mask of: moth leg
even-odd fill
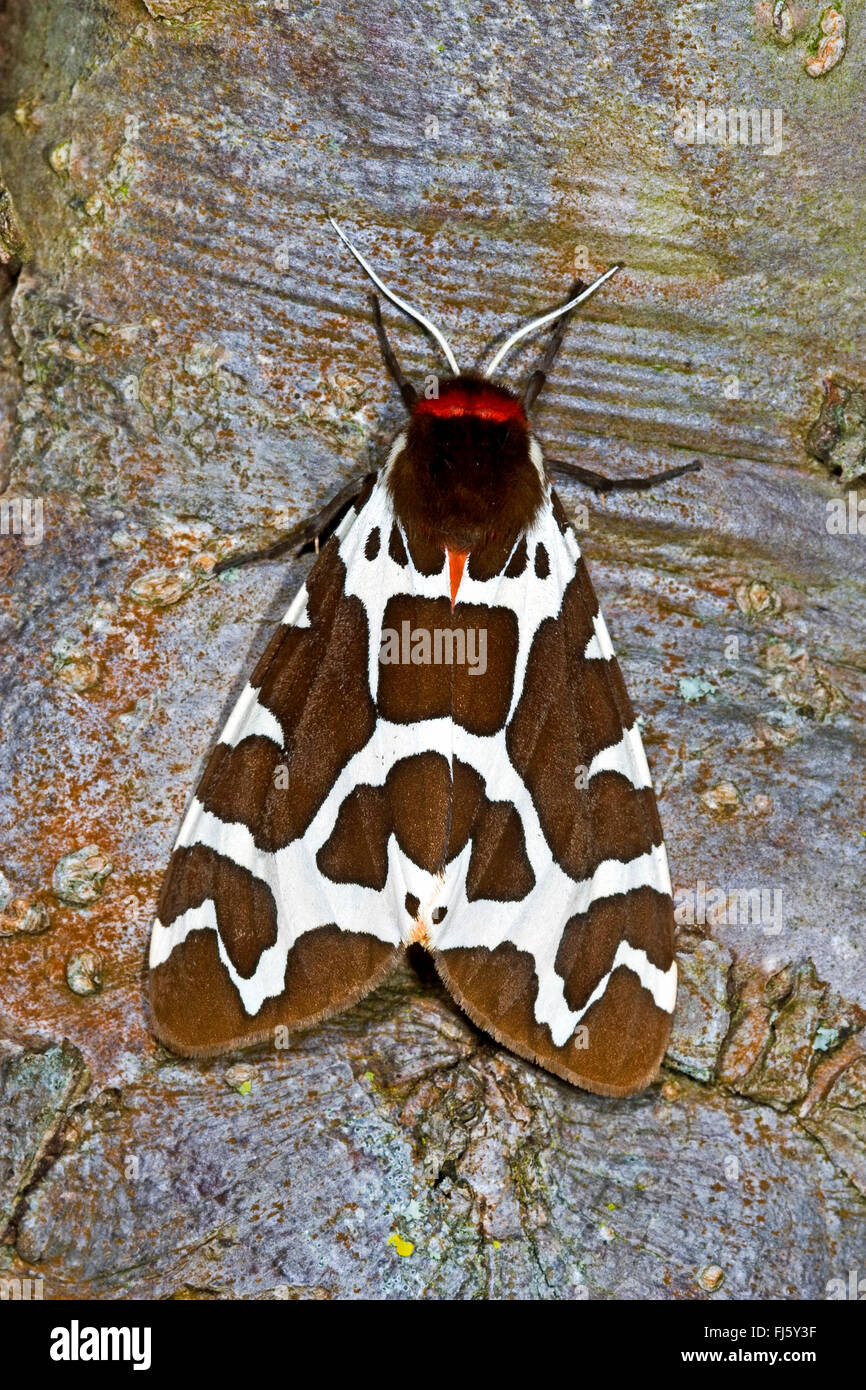
[[[538,366],[530,376],[523,394],[524,409],[529,411],[543,387],[562,344],[566,330],[574,313],[573,309],[558,320],[551,334],[545,353]],[[578,278],[572,285],[568,293],[567,299],[575,298],[587,288],[587,284]]]
[[[405,406],[410,411],[417,397],[417,392],[404,376],[389,340],[382,320],[378,296],[372,292],[368,297],[372,308],[374,324],[381,353],[387,369],[398,387]]]
[[[260,550],[245,552],[227,557],[214,566],[212,573],[217,574],[246,564],[277,559],[289,552],[299,553],[304,547],[312,544],[318,549],[319,541],[341,518],[369,481],[376,478],[376,473],[368,473],[361,478],[351,479],[316,515],[299,523],[277,542]]]
[[[576,464],[554,459],[546,459],[546,465],[550,471],[561,476],[573,479],[592,489],[598,494],[614,491],[640,491],[647,490],[660,483],[700,470],[702,466],[700,461],[696,460],[688,464],[650,475],[619,478],[610,478]]]

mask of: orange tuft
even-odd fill
[[[449,563],[449,571],[452,611],[455,606],[457,594],[469,552],[447,551]]]

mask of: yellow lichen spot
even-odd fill
[[[387,1245],[394,1247],[397,1253],[400,1257],[406,1258],[412,1255],[415,1248],[413,1243],[403,1238],[395,1231],[388,1239]]]
[[[50,152],[48,157],[50,165],[56,173],[61,174],[68,172],[71,154],[71,140],[65,140],[53,148]]]
[[[239,1094],[245,1096],[251,1093],[256,1077],[255,1071],[251,1066],[243,1064],[235,1064],[227,1069],[223,1078],[226,1084]]]
[[[501,1242],[494,1239],[492,1243],[494,1249],[497,1250],[501,1249]]]

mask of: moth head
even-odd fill
[[[394,458],[389,471],[389,485],[397,513],[404,524],[453,549],[468,551],[528,528],[543,503],[546,486],[539,451],[532,446],[529,426],[522,401],[514,392],[479,375],[463,374],[438,379],[436,391],[414,399],[403,448]]]
[[[485,495],[491,505],[501,492],[513,487],[520,489],[525,481],[527,490],[538,503],[541,499],[543,478],[530,455],[530,429],[522,402],[514,392],[479,375],[462,374],[438,379],[435,390],[417,398],[411,407],[409,428],[406,433],[406,465],[416,486],[436,485],[448,489]]]

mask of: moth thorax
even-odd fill
[[[471,551],[491,541],[519,534],[531,524],[543,501],[543,483],[530,454],[530,434],[522,403],[511,391],[479,378],[464,376],[441,380],[437,396],[418,399],[413,409],[405,447],[390,469],[389,484],[396,513],[408,531],[453,549]]]

